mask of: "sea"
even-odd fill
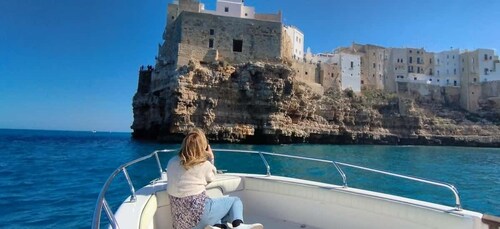
[[[180,145],[138,141],[132,139],[130,133],[49,131],[0,129],[0,228],[90,228],[97,197],[108,177],[122,164],[160,149],[177,149]],[[464,209],[500,216],[500,148],[483,148],[415,146],[337,145],[312,145],[306,144],[284,145],[260,145],[212,144],[212,149],[228,149],[261,151],[332,160],[407,175],[445,182],[455,185],[459,191]],[[382,192],[453,206],[455,200],[453,195],[448,189],[385,176],[344,166],[348,186]],[[330,164],[267,156],[272,174],[296,177],[342,185],[342,180],[336,169]],[[258,155],[216,152],[216,165],[218,169],[230,172],[247,172],[265,174],[266,168]],[[159,170],[155,160],[151,159],[131,167],[128,171],[134,185],[137,189],[159,176]],[[106,198],[114,210],[131,193],[122,173],[113,182]],[[164,168],[168,160],[174,153],[160,154],[161,163]]]

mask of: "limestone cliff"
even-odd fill
[[[307,84],[302,83],[295,78],[295,73],[288,65],[264,63],[251,63],[232,66],[221,63],[202,66],[191,62],[188,66],[166,73],[160,87],[152,87],[151,71],[141,71],[139,88],[133,102],[134,111],[133,136],[139,139],[152,139],[170,142],[179,142],[187,131],[193,127],[202,127],[212,141],[251,143],[299,143],[303,142],[349,144],[359,143],[394,144],[472,145],[479,146],[500,146],[500,126],[481,118],[471,118],[468,113],[439,106],[421,103],[416,99],[375,91],[357,95],[351,91],[327,90],[323,95],[315,94]]]

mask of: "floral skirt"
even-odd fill
[[[199,223],[204,212],[205,204],[205,200],[208,198],[205,191],[203,193],[196,195],[180,198],[169,195],[170,199],[173,224],[173,229],[191,229]]]

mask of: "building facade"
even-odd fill
[[[497,55],[495,55],[494,50],[486,49],[478,49],[473,51],[466,51],[460,55],[460,60],[462,68],[461,81],[461,107],[469,111],[474,112],[478,111],[480,109],[479,102],[482,99],[486,99],[482,97],[482,85],[494,81],[500,81],[500,62]]]
[[[460,77],[463,71],[460,60],[460,51],[457,49],[454,50],[439,52],[435,54],[435,77],[433,80],[433,84],[441,86],[451,86],[460,87]]]
[[[303,60],[305,54],[304,53],[304,34],[297,27],[293,26],[285,26],[284,28],[291,42],[291,46],[292,50],[291,51],[293,54],[293,58],[296,60]]]
[[[361,67],[360,63],[361,59],[360,55],[350,53],[343,51],[339,53],[325,53],[314,55],[311,60],[311,62],[316,63],[326,64],[335,66],[331,68],[338,72],[332,72],[334,78],[338,78],[340,86],[340,89],[344,90],[349,88],[356,92],[361,92]]]

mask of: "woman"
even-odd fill
[[[167,189],[170,199],[172,210],[173,225],[174,229],[195,229],[220,228],[224,229],[228,228],[226,224],[231,224],[232,228],[243,229],[263,229],[262,224],[243,224],[243,206],[241,200],[237,197],[232,197],[210,198],[206,195],[206,185],[215,179],[216,171],[214,164],[214,155],[202,130],[198,129],[194,129],[184,138],[179,155],[174,157],[168,162],[167,171],[168,184]]]

